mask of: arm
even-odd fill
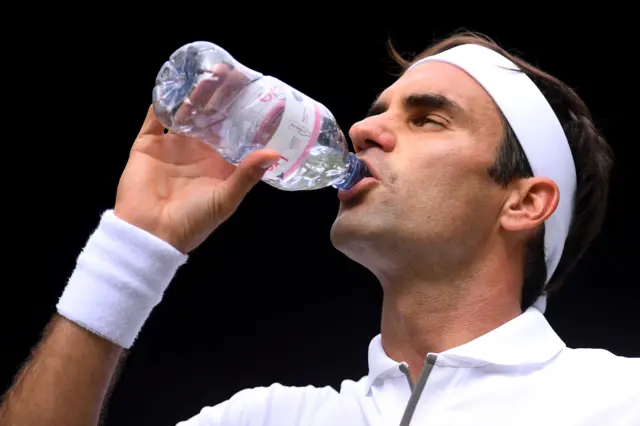
[[[77,260],[76,266],[57,305],[58,312],[48,326],[41,341],[20,373],[13,387],[6,396],[0,412],[0,424],[22,426],[40,425],[57,426],[96,425],[117,366],[125,351],[130,348],[152,310],[159,302],[178,268],[187,260],[186,256],[164,241],[116,216],[112,210],[103,214],[98,227],[89,239]]]
[[[119,361],[124,351],[130,348],[153,308],[159,303],[166,288],[177,270],[186,260],[186,254],[195,248],[232,214],[252,187],[259,182],[267,167],[278,159],[278,153],[264,149],[252,153],[237,167],[232,166],[202,142],[166,133],[150,108],[119,183],[114,210],[106,212],[78,259],[76,267],[57,306],[58,314],[48,327],[42,340],[8,392],[0,408],[0,424],[10,426],[88,426],[98,424],[100,413]]]
[[[63,317],[56,315],[46,328],[42,340],[35,349],[31,358],[18,374],[14,385],[6,395],[0,410],[0,424],[7,426],[19,426],[44,425],[57,426],[94,425],[98,423],[103,402],[112,382],[119,361],[124,356],[122,348],[82,328]]]

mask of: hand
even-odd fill
[[[167,121],[184,129],[192,128],[199,134],[207,131],[226,118],[223,111],[229,104],[250,82],[249,78],[239,70],[226,64],[215,64],[211,69],[209,77],[201,80],[189,96],[189,101],[181,104],[172,121],[169,117]],[[196,117],[195,122],[192,117]]]
[[[119,183],[114,211],[116,216],[165,240],[183,253],[187,253],[197,247],[219,226],[233,214],[246,195],[260,180],[268,168],[279,159],[277,151],[266,149],[257,150],[250,154],[237,167],[227,162],[212,148],[199,140],[164,132],[165,128],[157,119],[151,106],[145,121],[131,150],[129,159]]]

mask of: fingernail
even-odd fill
[[[279,158],[275,158],[271,159],[265,160],[261,163],[261,167],[265,169],[268,169],[279,161]]]

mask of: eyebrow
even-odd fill
[[[439,93],[416,93],[406,96],[402,101],[403,107],[408,110],[426,109],[445,112],[453,118],[464,116],[464,109],[455,101]],[[367,117],[383,113],[387,110],[388,106],[377,98],[368,111]]]

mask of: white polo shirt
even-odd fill
[[[640,426],[640,359],[619,357],[600,349],[568,349],[538,310],[530,308],[520,316],[487,334],[459,347],[427,357],[435,360],[421,392],[415,385],[417,401],[412,417],[401,422],[412,393],[410,382],[403,372],[403,365],[389,358],[382,349],[380,335],[376,336],[369,345],[369,374],[358,381],[344,380],[338,392],[330,387],[290,387],[279,384],[240,391],[228,400],[203,410],[192,418],[177,425],[184,426],[289,426],[297,425],[330,426],[392,426],[401,425],[460,426]]]

